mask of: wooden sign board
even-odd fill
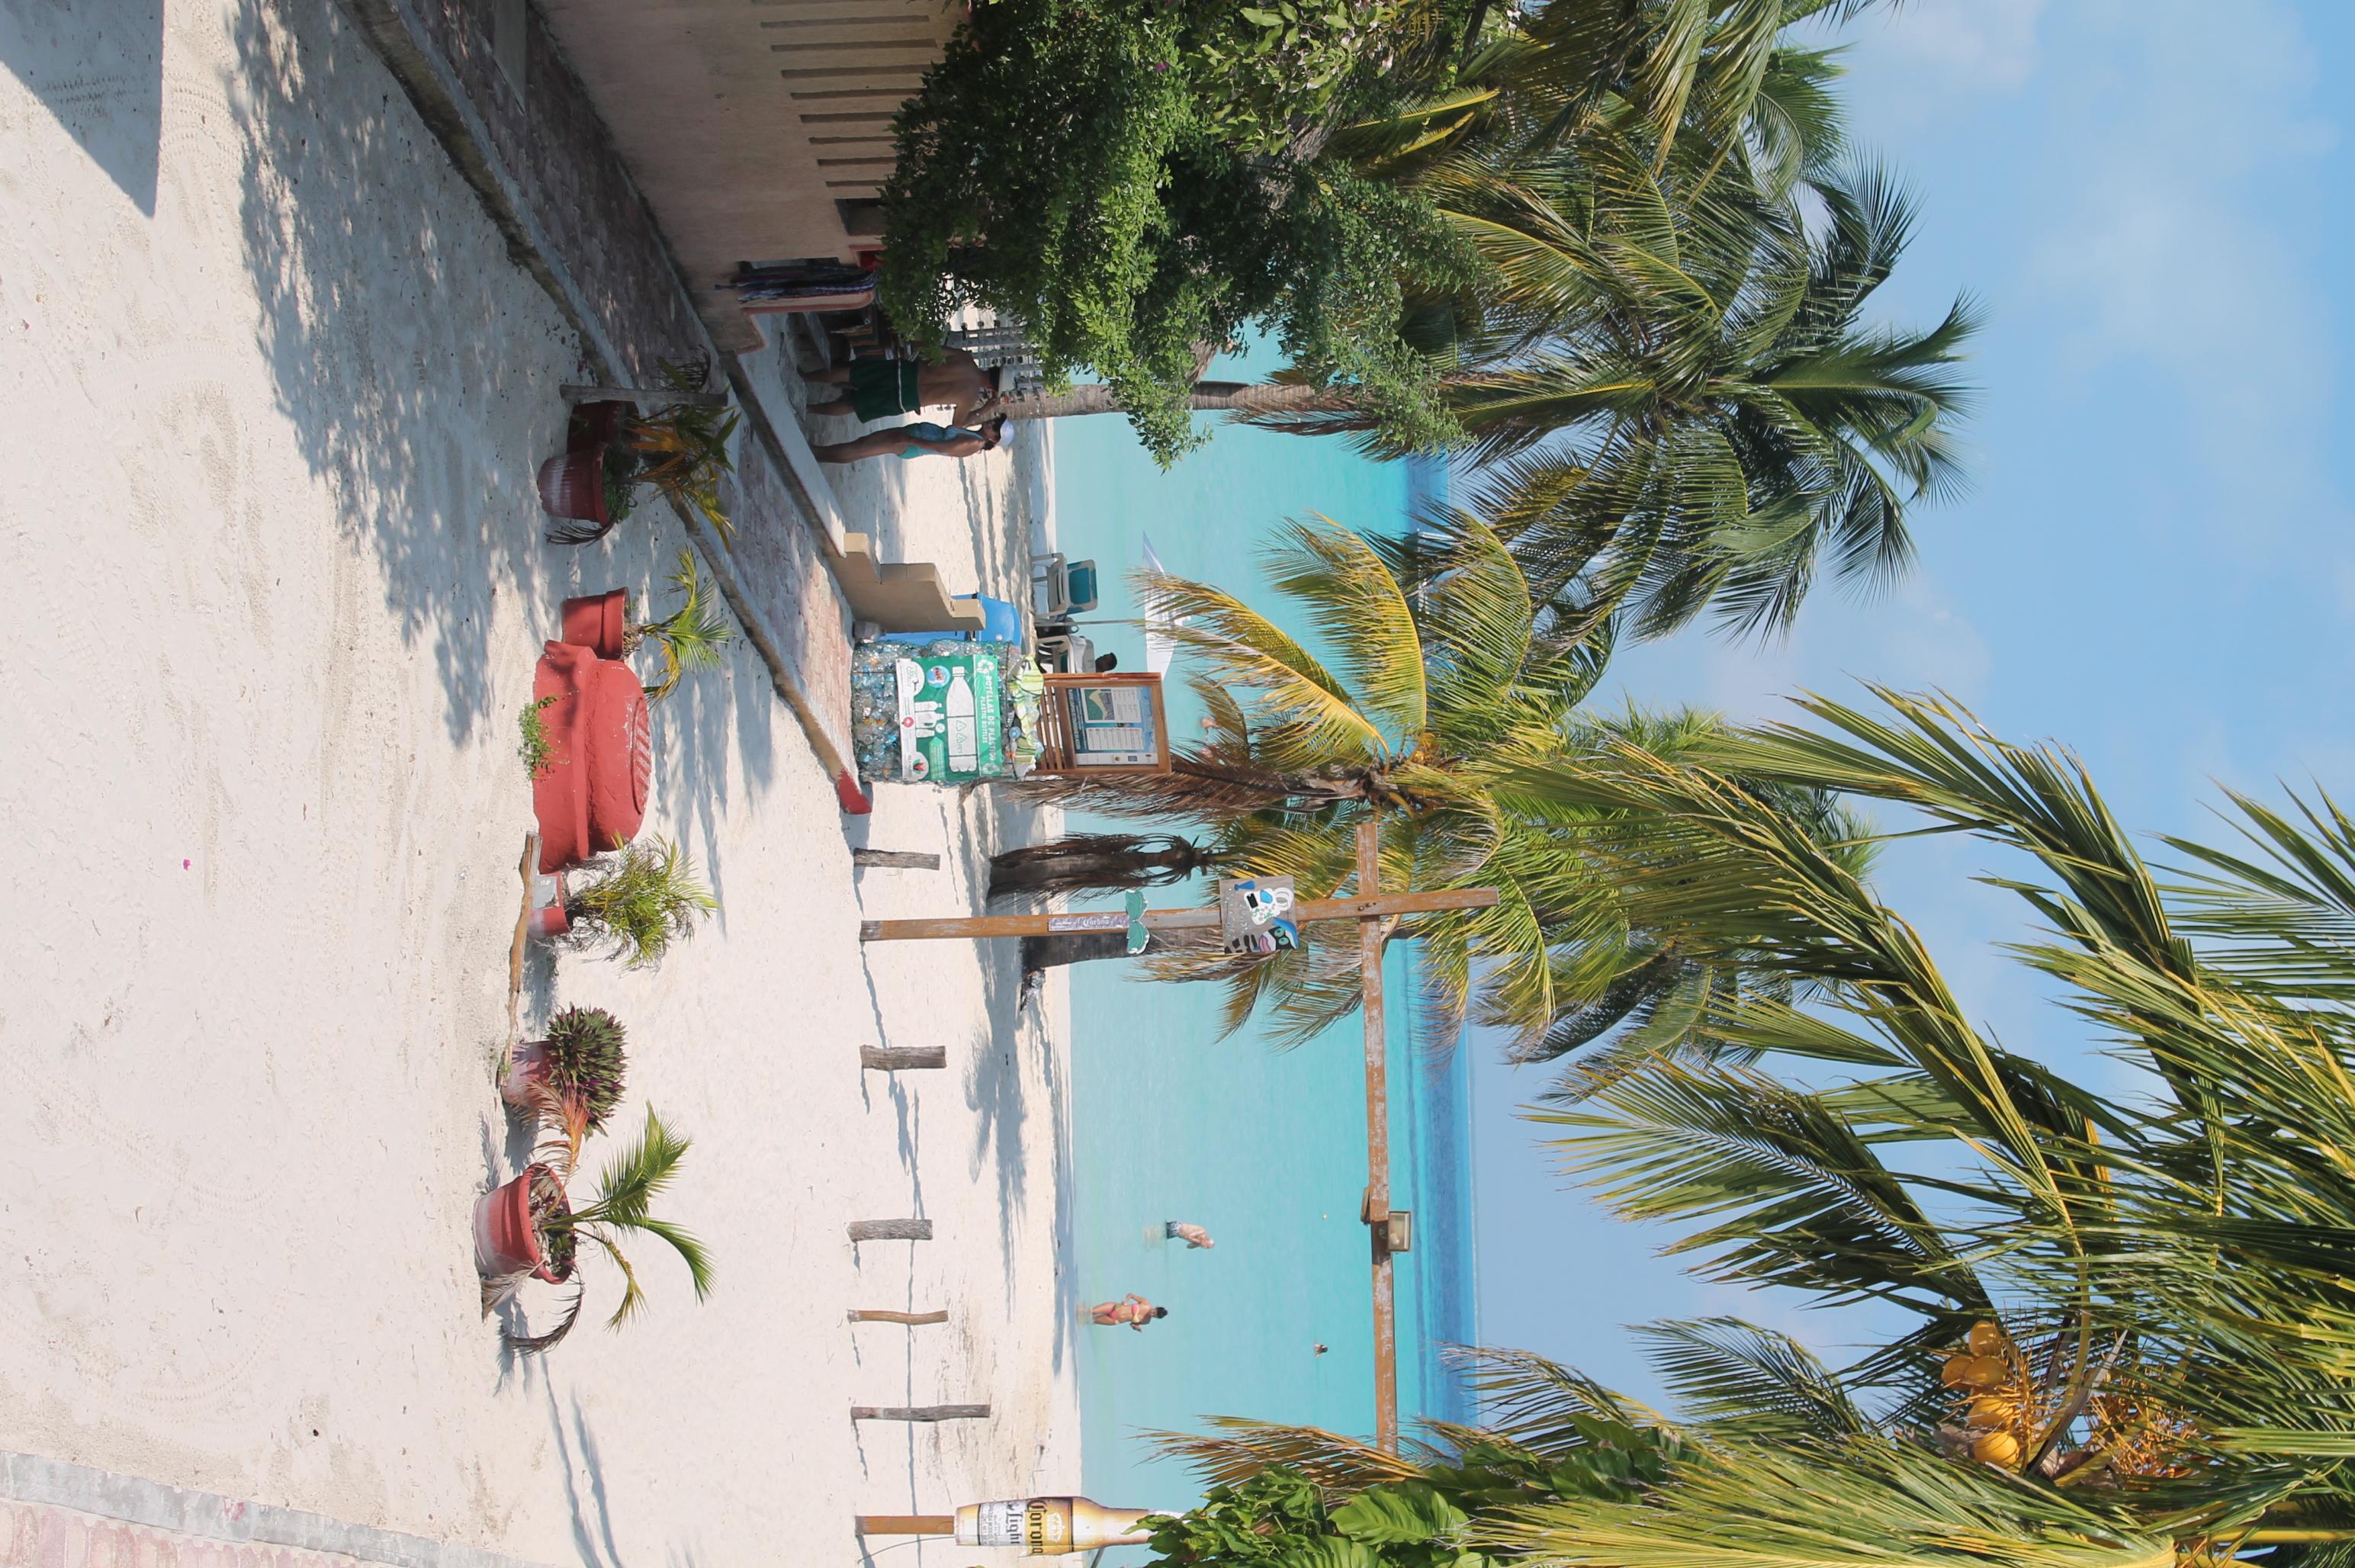
[[[1167,708],[1159,673],[1109,673],[1048,674],[1043,716],[1042,753],[1036,773],[1081,775],[1125,773],[1168,773],[1172,766]]]

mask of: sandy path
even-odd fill
[[[965,902],[994,824],[984,797],[889,789],[865,832],[879,847],[945,850],[943,872],[853,872],[828,784],[748,653],[659,709],[655,832],[677,834],[708,868],[724,914],[655,975],[577,955],[535,965],[529,1006],[609,1005],[633,1029],[631,1123],[649,1099],[697,1140],[668,1210],[713,1245],[720,1289],[698,1309],[674,1262],[641,1248],[652,1314],[621,1336],[587,1326],[544,1364],[506,1359],[477,1316],[466,1226],[474,1196],[523,1152],[489,1090],[527,797],[512,719],[564,592],[655,582],[681,541],[646,518],[585,552],[543,547],[530,479],[558,439],[577,349],[382,71],[327,5],[1,5],[0,304],[12,480],[0,493],[0,563],[21,610],[0,701],[0,809],[16,842],[2,923],[14,976],[0,1005],[0,1445],[553,1562],[741,1563],[791,1540],[848,1560],[847,1514],[1018,1493],[1077,1467],[1057,1176],[1063,1058],[1036,1022],[1016,1024],[1011,957],[943,947],[861,959],[854,920]],[[898,503],[901,543],[935,548],[954,587],[1018,577],[1028,514],[1014,462],[947,468],[897,497],[846,486],[852,511]],[[996,1420],[940,1429],[849,1428],[849,1403],[993,1399]],[[898,1083],[856,1070],[856,1047],[875,1040],[950,1046],[951,1071]],[[851,1251],[845,1220],[927,1213],[943,1239]],[[846,1307],[951,1307],[944,1329],[847,1328]]]

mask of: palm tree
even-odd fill
[[[2073,756],[2002,742],[1952,706],[1882,693],[1885,716],[1809,699],[1818,725],[1705,736],[1676,760],[1625,743],[1523,775],[1512,787],[1626,826],[1613,846],[1631,917],[1686,945],[1779,976],[1815,1005],[1743,997],[1697,1031],[1721,1060],[1650,1061],[1544,1113],[1572,1167],[1624,1215],[1669,1225],[1715,1277],[1800,1291],[1821,1304],[1874,1300],[1913,1313],[1919,1327],[1838,1372],[1779,1335],[1729,1319],[1654,1325],[1646,1337],[1684,1419],[1658,1415],[1532,1356],[1489,1357],[1482,1425],[1434,1425],[1401,1456],[1316,1430],[1226,1419],[1206,1435],[1164,1439],[1238,1499],[1256,1477],[1295,1475],[1316,1488],[1322,1513],[1284,1526],[1348,1538],[1320,1552],[1423,1568],[1462,1553],[1596,1568],[2208,1568],[2236,1557],[2294,1568],[2340,1568],[2355,1549],[2355,826],[2328,797],[2281,812],[2236,795],[2240,846],[2165,840],[2185,866],[2157,873],[2140,859]],[[2049,929],[2016,953],[2142,1073],[2129,1094],[2099,1094],[1972,1028],[1915,933],[1828,846],[1757,788],[1757,780],[1903,804],[1936,830],[1972,834],[2028,858],[2034,872],[2007,879]],[[1810,1063],[1804,1082],[1761,1071],[1758,1061]]]
[[[701,574],[693,550],[682,549],[667,581],[684,596],[680,606],[665,618],[630,625],[624,635],[625,655],[650,639],[657,644],[665,667],[661,679],[644,688],[649,699],[658,700],[672,693],[688,670],[719,667],[725,647],[733,640],[728,619]]]
[[[1558,1056],[1630,1019],[1671,1040],[1730,972],[1666,947],[1625,921],[1583,846],[1593,815],[1538,801],[1510,811],[1499,805],[1497,784],[1561,753],[1630,737],[1675,755],[1713,727],[1704,716],[1586,718],[1578,711],[1608,656],[1607,636],[1565,635],[1561,617],[1535,601],[1513,553],[1479,520],[1458,515],[1399,541],[1370,540],[1327,519],[1287,525],[1270,551],[1272,580],[1333,653],[1329,663],[1233,594],[1207,584],[1156,574],[1140,580],[1148,614],[1171,625],[1212,726],[1204,742],[1178,752],[1170,773],[1045,780],[1033,789],[1107,816],[1192,825],[1205,834],[1166,854],[1234,876],[1292,876],[1302,898],[1331,898],[1355,883],[1357,826],[1378,814],[1384,887],[1498,889],[1495,909],[1419,917],[1407,933],[1420,939],[1430,1002],[1443,1020],[1476,1005],[1482,1020],[1514,1031],[1523,1055]],[[1355,951],[1314,943],[1299,953],[1241,956],[1157,940],[1143,968],[1156,977],[1217,981],[1228,987],[1226,1022],[1232,1029],[1266,1002],[1284,1040],[1305,1040],[1356,1008],[1360,983]],[[1052,891],[1141,886],[1148,867],[1125,851],[1108,858],[1092,838],[1024,852],[1064,869]],[[1828,833],[1849,836],[1837,814],[1823,816]]]
[[[1580,807],[1652,816],[1653,830],[1615,854],[1627,917],[1704,956],[1727,953],[1812,995],[1813,1008],[1753,997],[1718,1011],[1695,1036],[1745,1061],[1833,1062],[1859,1076],[1827,1088],[1732,1061],[1655,1061],[1542,1111],[1570,1165],[1624,1215],[1672,1224],[1714,1277],[1798,1289],[1824,1303],[1874,1299],[1914,1314],[1918,1327],[1843,1374],[1914,1419],[1947,1400],[1938,1359],[1999,1307],[2016,1341],[2046,1347],[2013,1369],[2017,1445],[2000,1466],[2035,1482],[2069,1477],[2073,1424],[2130,1394],[2163,1412],[2192,1480],[2243,1488],[2242,1523],[2307,1480],[2311,1460],[2355,1454],[2355,825],[2327,798],[2284,814],[2236,795],[2241,849],[2167,839],[2186,867],[2163,876],[2143,862],[2073,756],[2001,741],[1952,706],[1881,692],[1886,717],[1814,699],[1801,705],[1822,724],[1708,737],[1678,762],[1625,748],[1580,760],[1525,787]],[[2105,1097],[1973,1028],[1912,926],[1735,776],[1882,799],[2026,856],[2040,874],[2006,878],[2050,931],[2016,953],[2140,1073],[2147,1096]],[[2355,1517],[2355,1500],[2325,1475],[2325,1524]],[[1944,1144],[1942,1157],[1891,1168],[1881,1149]],[[2097,1475],[2135,1456],[2123,1443],[2075,1463]]]
[[[1303,898],[1329,897],[1354,880],[1356,826],[1379,812],[1385,886],[1473,887],[1498,880],[1504,827],[1490,805],[1485,779],[1509,757],[1537,755],[1554,746],[1601,668],[1601,642],[1557,639],[1509,553],[1486,527],[1464,518],[1410,544],[1379,543],[1322,518],[1286,525],[1268,551],[1272,579],[1334,651],[1329,664],[1236,596],[1209,585],[1156,574],[1140,579],[1148,614],[1171,625],[1181,652],[1202,665],[1192,682],[1210,718],[1208,739],[1178,753],[1169,774],[1058,779],[1039,786],[1069,805],[1119,816],[1189,823],[1209,829],[1208,855],[1224,872],[1293,876]],[[1225,980],[1232,1025],[1269,996],[1290,1034],[1305,1038],[1355,1005],[1355,957],[1345,966],[1315,949],[1251,963],[1213,953],[1172,953],[1163,962],[1187,977]],[[1482,945],[1544,968],[1544,944],[1518,899],[1499,909],[1431,919],[1415,933],[1442,946]]]
[[[2291,1555],[2355,1535],[2341,1525],[2251,1528],[2271,1508],[2302,1520],[2336,1500],[2308,1476],[2274,1477],[2252,1488],[2251,1466],[2170,1464],[2164,1492],[2035,1484],[1873,1418],[1820,1360],[1782,1334],[1725,1318],[1661,1324],[1641,1330],[1655,1366],[1683,1411],[1679,1419],[1648,1408],[1544,1359],[1519,1352],[1481,1352],[1475,1360],[1485,1414],[1477,1426],[1433,1423],[1399,1455],[1327,1431],[1226,1418],[1204,1435],[1158,1435],[1162,1451],[1189,1460],[1213,1487],[1206,1506],[1155,1535],[1161,1561],[1183,1565],[1345,1560],[1391,1568],[1436,1568],[1465,1558],[1627,1568],[1688,1568],[1695,1563],[1779,1568],[1825,1564],[2086,1568],[2188,1568],[2224,1545]]]
[[[1467,62],[1465,80],[1427,102],[1336,135],[1327,154],[1429,199],[1484,261],[1479,286],[1462,297],[1412,301],[1403,330],[1435,374],[1435,402],[1470,458],[1491,468],[1473,506],[1521,555],[1541,600],[1597,622],[1627,611],[1627,631],[1648,637],[1682,626],[1708,604],[1736,633],[1785,630],[1819,574],[1872,589],[1899,573],[1912,555],[1907,510],[1959,483],[1953,427],[1968,400],[1954,368],[1976,325],[1967,299],[1926,331],[1864,327],[1866,304],[1902,255],[1913,220],[1910,201],[1878,168],[1847,165],[1828,55],[1784,41],[1778,0],[1740,0],[1697,24],[1671,5],[1549,7]],[[1294,434],[1348,434],[1381,456],[1412,450],[1389,400],[1295,374],[1270,384],[1197,383],[1189,403]],[[1106,388],[1083,387],[1013,404],[1015,418],[1109,411],[1120,405]]]

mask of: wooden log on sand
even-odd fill
[[[933,1239],[932,1222],[924,1219],[896,1219],[853,1221],[847,1225],[848,1237],[853,1243],[887,1240],[928,1241]]]
[[[871,1046],[861,1047],[861,1064],[864,1069],[889,1072],[946,1068],[945,1047],[913,1048],[894,1048]]]
[[[938,870],[941,864],[940,855],[932,853],[906,852],[854,848],[851,853],[854,866],[867,868],[909,869]]]

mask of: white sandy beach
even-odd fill
[[[1018,1022],[1011,945],[914,944],[861,952],[858,919],[974,908],[982,858],[1002,832],[987,794],[885,787],[871,818],[845,826],[826,776],[747,649],[656,708],[656,800],[645,831],[679,837],[707,871],[724,911],[655,973],[574,954],[533,964],[526,1026],[564,1002],[612,1008],[633,1041],[624,1135],[652,1103],[696,1141],[666,1211],[712,1246],[719,1288],[703,1307],[658,1242],[634,1248],[652,1311],[619,1335],[589,1322],[542,1361],[509,1358],[478,1312],[468,1223],[476,1194],[514,1172],[527,1147],[493,1093],[527,799],[514,718],[566,593],[658,584],[683,538],[649,506],[603,544],[571,551],[542,544],[533,471],[559,443],[579,349],[385,73],[328,5],[0,5],[0,357],[12,455],[0,502],[0,560],[17,609],[0,702],[0,807],[12,837],[0,1042],[0,1446],[557,1563],[856,1561],[850,1518],[1076,1487],[1079,1446],[1066,1253],[1066,1061],[1058,988]],[[896,558],[936,560],[951,589],[1018,596],[1041,475],[1029,435],[1009,457],[860,466],[837,486],[846,516]],[[850,1404],[990,1401],[989,1422],[852,1427]],[[858,1071],[860,1044],[946,1044],[949,1071],[888,1077]],[[938,1240],[851,1248],[847,1221],[926,1215]],[[851,844],[943,853],[942,871],[852,870]],[[950,1310],[946,1328],[848,1327],[856,1307]],[[908,1548],[895,1568],[990,1554]],[[618,1294],[591,1264],[591,1315]]]

